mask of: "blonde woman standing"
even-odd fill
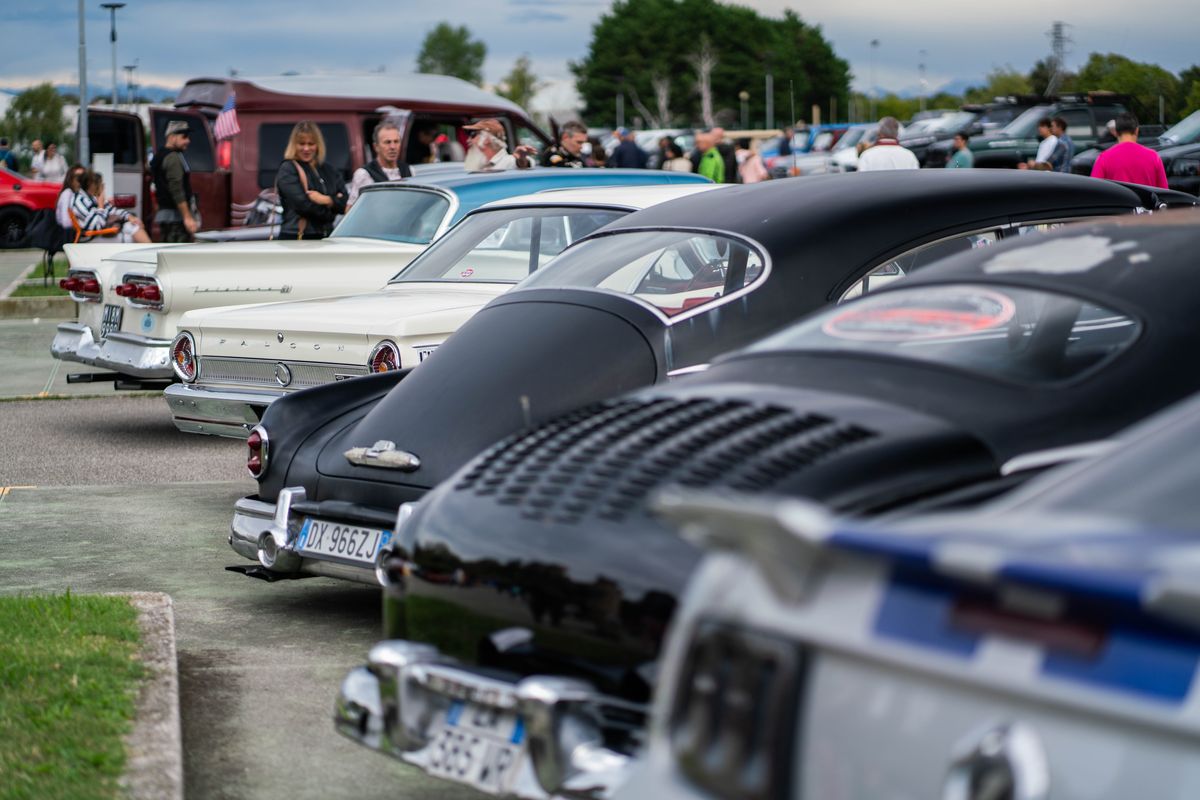
[[[326,151],[323,137],[317,125],[310,121],[301,121],[292,129],[276,179],[276,185],[283,210],[280,239],[317,239],[326,237],[332,229],[334,219],[346,209],[347,191],[343,179],[337,170],[325,161]]]

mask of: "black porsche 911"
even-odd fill
[[[810,180],[738,187],[670,202],[629,215],[576,244],[513,290],[487,305],[416,370],[393,372],[309,389],[275,401],[249,439],[251,472],[259,481],[259,492],[236,503],[229,544],[250,562],[235,568],[260,577],[327,575],[375,584],[375,555],[391,535],[397,505],[418,499],[487,446],[517,430],[528,428],[575,408],[701,368],[718,355],[742,347],[829,303],[870,292],[948,253],[974,248],[1073,219],[1130,212],[1195,198],[1072,176],[1047,174],[932,172],[815,177]]]
[[[660,488],[678,484],[695,491],[766,492],[817,499],[837,512],[860,515],[908,507],[952,507],[989,497],[1051,465],[1103,450],[1118,430],[1200,389],[1200,375],[1182,355],[1198,351],[1200,214],[1193,210],[1075,225],[953,257],[852,302],[824,309],[688,378],[602,401],[513,434],[476,457],[410,509],[383,557],[380,572],[394,598],[391,636],[407,640],[379,646],[374,663],[400,658],[377,702],[392,709],[380,719],[426,720],[382,748],[446,777],[426,761],[450,728],[445,712],[520,709],[526,723],[584,717],[592,744],[631,747],[631,706],[649,697],[661,639],[699,552],[646,513],[646,499]],[[343,691],[341,730],[351,734],[370,717],[370,670]],[[525,749],[512,747],[512,764],[531,752],[540,778],[546,758],[546,730]],[[485,741],[497,731],[474,731]]]

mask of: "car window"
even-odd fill
[[[958,235],[916,247],[872,269],[843,293],[838,302],[845,302],[877,290],[915,270],[948,256],[995,244],[999,235],[994,229]]]
[[[1106,127],[1108,121],[1115,118],[1118,114],[1124,111],[1123,107],[1111,106],[1100,106],[1092,108],[1092,112],[1094,116],[1097,132]]]
[[[129,117],[98,114],[88,114],[88,121],[91,153],[113,153],[113,164],[119,166],[141,166],[140,132],[137,120]],[[207,170],[211,170],[211,150]],[[190,151],[187,158],[192,161],[192,155]]]
[[[1087,109],[1072,109],[1063,111],[1059,114],[1067,121],[1067,135],[1073,138],[1089,138],[1094,135],[1091,115]]]
[[[529,278],[522,287],[572,287],[595,288],[636,297],[669,317],[704,305],[754,283],[764,274],[764,260],[758,250],[736,240],[716,234],[681,231],[630,231],[589,240],[568,252],[554,266]]]
[[[269,188],[274,186],[277,171],[282,162],[287,143],[295,122],[287,123],[264,123],[259,126],[258,185],[262,188]],[[320,122],[318,126],[326,147],[326,161],[342,173],[343,179],[348,182],[352,176],[348,129],[344,123]],[[191,148],[189,147],[189,160],[191,156]]]
[[[1137,338],[1141,327],[1132,317],[1065,294],[990,285],[957,284],[947,285],[899,287],[838,306],[760,342],[751,350],[833,351],[924,362],[1016,383],[1045,384],[1073,379],[1097,369],[1113,359]]]
[[[434,281],[515,283],[524,279],[544,265],[577,239],[622,216],[628,212],[608,209],[515,208],[483,211],[467,216],[450,233],[420,256],[393,278],[393,282]]]
[[[1021,138],[1031,138],[1035,136],[1038,121],[1049,114],[1051,107],[1043,105],[1029,108],[1022,113],[1003,128],[1001,133],[1006,136]]]
[[[450,208],[450,202],[444,195],[430,191],[402,188],[364,190],[333,232],[330,238],[365,237],[417,244],[427,244],[435,236]]]

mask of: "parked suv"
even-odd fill
[[[942,120],[933,128],[908,137],[902,137],[901,143],[916,155],[922,167],[944,168],[952,152],[952,140],[955,134],[964,130],[972,137],[996,132],[1006,126],[1027,109],[1045,102],[1047,98],[1034,95],[1014,95],[995,98],[992,103],[963,105],[960,111]]]
[[[1062,116],[1067,122],[1067,132],[1073,141],[1077,152],[1093,146],[1109,120],[1127,110],[1125,97],[1103,92],[1094,92],[1089,94],[1047,98],[1045,102],[1028,108],[1000,131],[972,137],[969,144],[974,157],[974,166],[982,168],[1011,168],[1035,156],[1038,147],[1037,122],[1044,117]],[[944,164],[953,146],[952,140],[929,145],[929,166]]]

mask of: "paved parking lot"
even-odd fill
[[[240,561],[225,542],[234,499],[255,490],[241,465],[242,443],[176,433],[161,397],[120,394],[105,385],[91,385],[95,398],[0,401],[0,591],[7,593],[45,592],[162,591],[174,598],[180,678],[186,794],[195,798],[443,798],[475,796],[470,792],[434,782],[403,765],[363,749],[334,733],[331,719],[335,694],[344,672],[361,662],[379,632],[379,591],[322,578],[268,584],[223,569]],[[0,398],[32,393],[25,388],[47,380],[55,365],[47,353],[54,325],[0,319]]]

